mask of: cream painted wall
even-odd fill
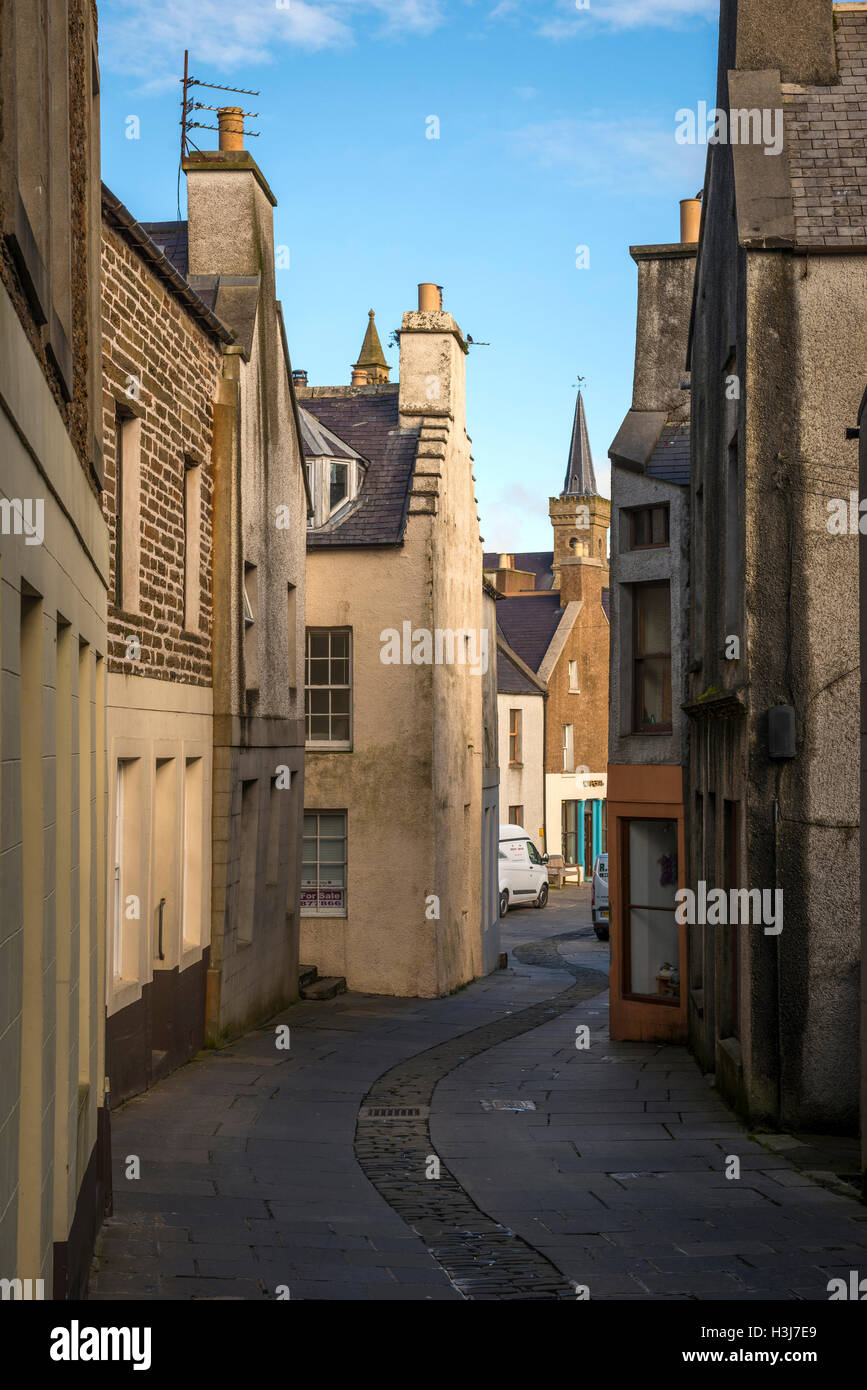
[[[307,752],[305,808],[348,811],[347,918],[302,917],[302,958],[324,973],[345,975],[351,989],[434,997],[482,973],[482,869],[483,679],[466,664],[386,665],[381,662],[381,632],[409,621],[414,629],[481,631],[483,626],[482,561],[469,441],[465,427],[465,354],[459,328],[449,313],[409,313],[403,316],[400,352],[400,420],[421,427],[403,546],[378,549],[308,551],[307,626],[350,626],[353,634],[353,750],[349,753]],[[438,898],[439,918],[426,917],[426,899]]]
[[[381,632],[411,616],[416,627],[432,626],[425,550],[408,530],[406,546],[373,551],[360,558],[358,551],[311,551],[308,555],[307,620],[308,627],[352,627],[353,752],[306,752],[305,809],[347,810],[347,918],[301,917],[301,958],[324,974],[345,975],[350,988],[371,992],[432,996],[437,993],[436,958],[437,923],[425,919],[425,895],[438,893],[432,827],[434,819],[433,790],[432,667],[383,665]]]
[[[499,693],[498,699],[499,750],[500,760],[500,816],[502,825],[508,823],[509,806],[520,805],[524,807],[524,825],[541,851],[545,851],[544,820],[544,698],[542,694],[535,695]],[[518,708],[522,714],[522,767],[514,768],[509,765],[509,743],[510,711]]]
[[[201,957],[210,940],[212,772],[212,693],[210,688],[110,673],[108,680],[107,717],[108,758],[107,949],[106,990],[108,1016],[141,997],[142,985],[151,981],[155,969],[186,969]],[[201,885],[198,939],[183,940],[184,840],[184,795],[186,759],[202,758],[202,814],[198,833],[196,873]],[[118,759],[133,760],[130,784],[124,797],[124,818],[129,817],[121,900],[133,894],[140,899],[140,919],[125,916],[122,921],[123,961],[116,960],[115,945],[117,936],[113,910],[117,767]],[[171,788],[176,817],[171,825],[157,826],[155,779],[157,759],[172,759]],[[164,910],[164,962],[156,960],[158,900],[163,895],[169,899]],[[157,852],[157,834],[160,828],[168,836],[161,855],[174,863],[169,882]]]
[[[79,1190],[97,1138],[97,1108],[103,1104],[104,892],[105,776],[104,671],[108,542],[101,512],[5,288],[0,287],[0,496],[44,502],[43,543],[28,545],[23,535],[0,534],[0,640],[2,647],[0,702],[0,795],[4,809],[0,845],[0,980],[0,1222],[0,1277],[43,1278],[48,1297],[52,1286],[52,1242],[67,1240]],[[35,643],[27,653],[41,705],[41,719],[34,723],[22,707],[21,611],[24,592],[39,606]],[[22,735],[33,739],[26,759],[36,776],[22,786]],[[86,763],[79,757],[82,731],[87,739]],[[25,834],[32,848],[25,863]]]

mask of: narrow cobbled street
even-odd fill
[[[855,1200],[816,1182],[742,1128],[682,1047],[611,1043],[607,1030],[608,946],[592,934],[587,889],[567,888],[553,895],[546,911],[514,910],[503,924],[509,967],[442,1000],[417,1000],[344,994],[326,1003],[303,1003],[222,1051],[206,1053],[113,1115],[114,1215],[104,1224],[93,1265],[88,1298],[392,1300],[529,1299],[827,1299],[827,1281],[867,1262],[867,1210]],[[290,1049],[276,1047],[278,1022],[290,1027]],[[582,1024],[590,1030],[590,1048],[576,1046]],[[740,1177],[726,1177],[733,1155],[740,1160]]]

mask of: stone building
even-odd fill
[[[106,593],[109,571],[108,535],[100,504],[103,476],[100,383],[99,73],[95,6],[86,0],[55,7],[44,0],[11,0],[0,11],[0,516],[0,628],[2,632],[0,902],[0,1279],[44,1282],[13,1288],[13,1297],[82,1297],[95,1235],[110,1198],[109,1125],[104,1091],[105,731]]]
[[[681,243],[629,248],[638,270],[638,308],[632,405],[609,451],[612,469],[611,528],[611,673],[608,783],[611,974],[610,1022],[612,1037],[657,1040],[685,1040],[687,1029],[687,927],[676,924],[674,894],[684,875],[684,780],[688,751],[688,721],[683,711],[687,677],[690,436],[689,395],[684,379],[700,212],[698,199],[682,203]]]
[[[499,597],[492,585],[483,579],[482,621],[487,634],[485,649],[488,654],[487,666],[482,676],[482,823],[481,827],[482,919],[482,973],[487,974],[498,965],[499,953],[499,850],[500,794],[498,690],[499,658],[497,636],[496,607]]]
[[[303,958],[336,982],[362,991],[431,997],[442,994],[496,966],[499,949],[496,894],[497,776],[492,599],[483,594],[481,552],[466,420],[465,359],[469,348],[433,284],[419,286],[419,309],[403,314],[398,382],[391,383],[372,315],[351,385],[298,388],[314,511],[308,538],[306,669],[307,747],[301,937]]]
[[[841,507],[858,488],[858,444],[845,433],[857,420],[867,357],[867,169],[860,154],[867,89],[867,5],[816,0],[723,0],[717,104],[724,112],[757,110],[782,123],[782,154],[767,153],[771,130],[752,125],[752,141],[709,146],[689,354],[692,385],[689,720],[690,770],[687,798],[688,885],[752,890],[749,906],[738,900],[735,925],[705,925],[693,935],[690,966],[690,1043],[719,1086],[754,1121],[815,1130],[855,1132],[859,1106],[859,861],[857,524],[840,523]]]
[[[298,998],[298,883],[303,775],[303,705],[304,557],[308,496],[284,321],[276,295],[273,211],[276,201],[259,167],[243,146],[242,120],[236,108],[219,111],[220,149],[186,156],[188,219],[184,223],[143,222],[143,231],[178,274],[197,335],[194,352],[203,379],[188,403],[180,386],[177,402],[160,402],[155,417],[165,430],[171,404],[185,427],[169,431],[162,458],[168,474],[163,504],[167,511],[181,503],[181,479],[194,508],[201,505],[198,563],[190,551],[188,573],[199,567],[200,589],[198,632],[177,631],[178,608],[163,620],[172,650],[181,662],[162,685],[166,709],[190,716],[183,738],[195,739],[183,767],[199,758],[199,719],[212,700],[210,921],[199,942],[182,936],[179,877],[171,930],[183,960],[205,976],[204,1033],[210,1043],[240,1032]],[[175,1019],[168,1022],[183,1047],[188,993],[180,976],[174,986]],[[203,388],[213,380],[213,362],[202,332],[208,324],[212,344],[220,339],[219,372],[209,406]],[[177,817],[182,804],[180,755],[173,777],[166,775],[166,794]],[[207,795],[205,755],[199,769],[192,767],[190,789],[196,804]],[[170,294],[162,299],[163,312],[177,316]],[[157,791],[164,753],[155,748]],[[164,953],[169,920],[167,895],[163,916]],[[152,894],[158,933],[160,889]],[[211,644],[209,676],[203,646],[209,634]],[[176,530],[183,522],[177,510],[170,519]],[[180,549],[172,561],[176,581]],[[210,463],[203,451],[210,435]],[[224,325],[232,341],[219,337]]]
[[[105,469],[104,507],[110,535],[109,631],[107,701],[109,820],[107,879],[107,1068],[113,1105],[143,1089],[204,1046],[205,983],[210,953],[213,696],[212,686],[214,477],[211,450],[214,404],[222,374],[223,350],[234,339],[118,199],[103,187],[103,378]]]
[[[608,713],[608,528],[611,503],[598,495],[582,396],[579,389],[563,492],[548,502],[553,534],[553,551],[512,554],[493,552],[484,555],[485,574],[503,597],[497,608],[498,627],[506,642],[547,691],[544,709],[544,849],[551,854],[561,854],[580,882],[591,872],[594,858],[605,849],[607,833],[606,809]],[[501,780],[505,786],[509,773],[508,748],[501,743]]]

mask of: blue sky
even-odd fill
[[[594,0],[580,10],[574,0],[255,0],[182,0],[125,0],[101,0],[100,13],[103,179],[139,219],[156,221],[177,216],[179,82],[187,46],[193,75],[262,93],[242,101],[259,114],[249,146],[276,195],[275,238],[289,249],[289,268],[277,272],[294,366],[308,369],[310,384],[348,383],[372,306],[389,361],[398,366],[387,336],[415,303],[417,282],[428,279],[444,285],[444,305],[480,345],[468,358],[468,417],[486,547],[505,551],[550,547],[547,499],[562,489],[578,375],[586,377],[585,403],[600,491],[608,492],[607,449],[631,401],[636,281],[629,245],[678,240],[678,199],[693,195],[703,182],[705,149],[675,142],[675,112],[714,97],[718,0]],[[575,267],[578,246],[589,247],[589,269]],[[439,139],[426,139],[430,115],[439,119]],[[126,137],[132,115],[139,117],[139,139]],[[200,131],[202,148],[215,148],[216,135]]]

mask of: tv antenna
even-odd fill
[[[184,76],[180,80],[182,84],[181,141],[181,159],[186,158],[190,152],[190,146],[198,152],[198,148],[188,135],[191,129],[203,129],[219,131],[219,126],[196,120],[190,120],[191,114],[198,111],[218,112],[220,108],[194,100],[190,95],[190,89],[197,86],[213,90],[228,92],[238,95],[260,95],[259,91],[235,88],[218,84],[213,84],[189,75],[188,50],[184,52]],[[238,115],[242,118],[258,118],[259,113],[239,110]],[[245,130],[244,134],[258,138],[259,132]]]

